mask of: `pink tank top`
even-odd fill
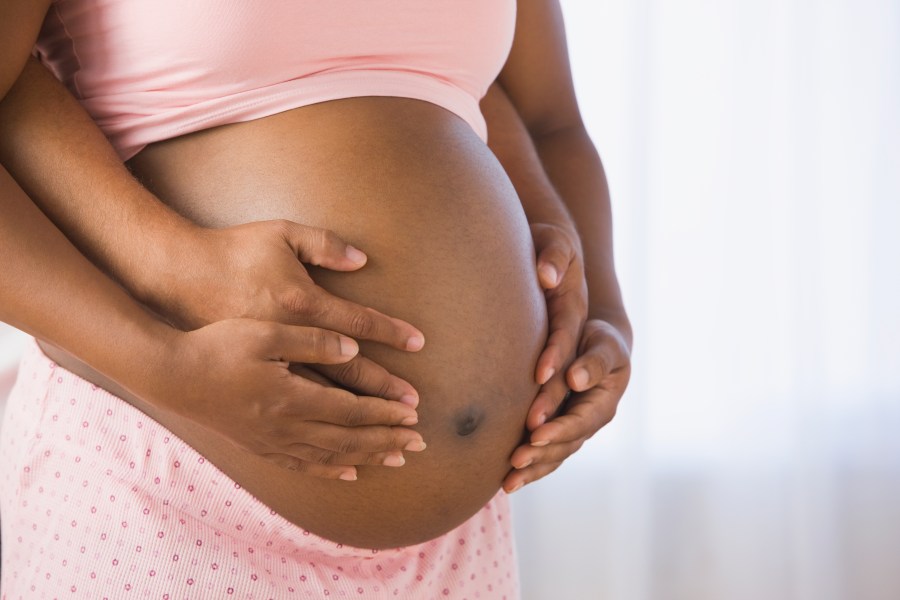
[[[255,119],[297,107],[335,99],[364,96],[397,96],[428,101],[463,117],[484,140],[487,132],[478,104],[505,61],[511,45],[515,22],[516,0],[54,0],[40,35],[35,52],[77,96],[125,161],[140,151],[145,145],[214,126]]]

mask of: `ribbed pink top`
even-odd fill
[[[154,0],[55,0],[36,45],[36,52],[77,97],[126,161],[148,144],[214,126],[259,118],[301,106],[343,98],[365,96],[397,96],[429,101],[462,117],[484,140],[487,131],[477,103],[504,64],[513,38],[516,0]]]

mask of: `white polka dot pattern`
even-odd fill
[[[2,514],[2,565],[0,587],[1,600],[151,598],[169,600],[220,598],[250,600],[310,598],[411,599],[517,599],[519,592],[508,500],[502,491],[468,522],[440,538],[419,545],[387,551],[364,550],[333,543],[293,525],[249,494],[179,438],[132,406],[51,362],[32,340],[20,366],[18,379],[9,399],[0,440],[0,510]]]

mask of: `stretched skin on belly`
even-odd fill
[[[204,225],[219,226],[276,218],[327,228],[368,253],[369,261],[363,270],[350,274],[311,269],[314,279],[329,291],[413,323],[426,334],[426,348],[413,355],[363,342],[362,352],[413,384],[421,394],[418,429],[429,446],[423,453],[407,453],[407,464],[402,468],[361,467],[358,482],[326,481],[282,470],[243,452],[192,424],[164,422],[236,481],[289,520],[327,538],[354,546],[380,548],[418,543],[448,531],[479,510],[499,488],[512,450],[522,439],[525,414],[538,389],[533,381],[534,363],[546,339],[546,307],[536,279],[530,233],[515,192],[493,155],[462,120],[438,107],[419,101],[394,98],[356,98],[309,106],[256,121],[222,127],[151,146],[129,164],[145,184],[183,214]]]

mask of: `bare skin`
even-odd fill
[[[524,202],[540,206],[540,212],[547,215],[547,198],[562,199],[580,244],[567,270],[547,293],[552,335],[538,365],[537,380],[544,384],[528,415],[529,442],[516,450],[510,461],[515,469],[503,483],[506,490],[516,490],[551,473],[613,418],[630,379],[631,367],[632,331],[615,274],[609,189],[601,160],[581,120],[570,70],[561,9],[557,0],[519,1],[514,45],[498,82],[516,110],[504,111],[501,102],[492,102],[493,119],[482,103],[489,125],[494,122],[492,148],[505,166]],[[553,235],[552,229],[566,230],[551,213],[543,235],[558,240],[557,250],[546,238],[539,243],[548,264],[561,268],[568,236]],[[496,140],[498,131],[506,140]],[[568,388],[573,392],[566,402]]]
[[[582,295],[582,300],[578,300],[579,294],[573,291],[562,293],[566,290],[577,290],[583,288],[584,275],[578,266],[581,256],[581,248],[547,253],[544,263],[553,262],[558,276],[556,281],[541,268],[543,285],[551,290],[548,296],[552,314],[569,316],[554,318],[559,325],[552,328],[556,333],[542,358],[534,375],[539,383],[545,383],[537,401],[532,405],[527,424],[531,432],[530,442],[512,454],[512,464],[519,469],[508,477],[505,486],[509,489],[515,489],[552,471],[567,456],[573,452],[611,417],[627,379],[627,356],[630,345],[630,333],[612,273],[608,235],[598,243],[593,240],[598,236],[590,236],[589,243],[585,244],[585,253],[589,255],[585,263],[588,271],[588,282],[592,290],[590,301]],[[516,55],[528,54],[528,44],[518,40],[538,40],[547,32],[529,31],[543,18],[548,6],[552,7],[556,2],[540,2],[520,7],[520,27],[526,31],[517,33],[516,47],[526,48],[517,52],[515,48],[509,64],[500,78],[521,115],[529,135],[537,148],[554,184],[561,189],[570,211],[578,216],[578,226],[589,231],[598,231],[595,226],[600,218],[601,231],[608,230],[608,199],[605,213],[602,204],[597,211],[589,207],[598,193],[605,194],[597,185],[598,180],[605,187],[602,177],[602,167],[598,172],[599,160],[592,166],[590,141],[586,147],[581,141],[583,131],[573,101],[558,102],[557,93],[551,102],[545,90],[552,89],[546,85],[546,71],[568,73],[567,69],[558,70],[561,56],[552,43],[542,42],[544,49],[554,48],[554,52],[545,52],[536,63],[531,56],[531,64],[541,66],[536,70],[541,77],[522,76],[523,70],[516,66]],[[566,247],[566,243],[558,240],[572,240],[571,231],[555,237],[547,234],[547,229],[535,228],[536,223],[532,219],[532,230],[535,234],[535,241],[543,251],[553,247]],[[316,273],[315,278],[327,288],[343,293],[341,286],[344,280],[351,281],[345,276],[328,276]],[[220,223],[240,222],[239,214],[249,219],[259,218],[244,205],[237,208]],[[560,169],[555,166],[568,164],[556,158],[563,157],[574,148],[567,140],[573,140],[577,159],[569,164],[585,165],[584,169]],[[370,453],[360,456],[344,452],[342,460],[356,460],[358,464],[369,464],[373,457],[383,458],[386,454]],[[390,351],[381,347],[382,358],[378,350],[365,348],[365,352],[392,368]],[[561,409],[560,404],[568,386],[584,393]],[[447,183],[439,173],[434,180],[420,182],[430,188],[440,187],[437,182]],[[488,238],[493,234],[493,230],[470,227],[468,233],[478,233]],[[427,410],[423,402],[419,412],[423,422],[416,428],[422,431],[428,421],[423,410]],[[478,259],[469,261],[470,268],[480,269],[485,261],[481,254]],[[179,188],[169,192],[169,200],[178,205]],[[582,380],[576,373],[582,366],[589,372],[588,380]],[[466,173],[479,172],[484,176],[484,162],[481,167],[461,169]],[[299,211],[288,207],[285,212],[276,214],[295,214],[294,219],[301,220]],[[581,330],[586,314],[589,303],[592,320]],[[562,232],[567,226],[575,229],[570,220],[567,224],[550,224]],[[513,169],[508,168],[518,191],[521,187]],[[502,380],[512,379],[515,387],[515,374],[500,373]],[[495,440],[489,453],[494,452],[504,444]],[[486,271],[490,272],[496,257],[489,257]],[[482,346],[489,346],[497,340],[488,338],[482,340]],[[211,186],[218,183],[215,176],[206,179],[206,184]],[[355,299],[352,284],[348,284],[348,298]],[[397,237],[409,236],[409,230],[397,230]],[[244,191],[259,192],[245,183],[241,183]],[[507,166],[503,154],[497,147],[491,146]],[[192,207],[184,205],[178,208],[190,215]],[[561,264],[561,255],[568,255],[570,264]],[[168,194],[163,188],[154,187],[164,198]],[[446,268],[445,263],[433,262],[436,269]],[[267,211],[265,219],[273,215],[272,211],[259,206],[253,206]],[[378,265],[381,261],[376,258],[365,269]],[[380,309],[383,305],[376,300],[369,305]],[[188,153],[188,162],[193,163],[197,155]],[[206,202],[219,201],[218,197],[210,198],[207,191]],[[516,443],[512,442],[505,451],[507,456]],[[506,335],[515,343],[521,340],[513,335]],[[171,169],[174,174],[180,165],[177,161]],[[152,173],[146,172],[146,181],[151,182]],[[394,381],[394,387],[399,389],[404,383]],[[361,244],[350,232],[350,241]],[[465,339],[458,343],[459,348],[465,348]],[[190,198],[202,198],[205,194],[199,193]],[[450,244],[456,252],[460,244]],[[238,205],[248,198],[234,200]],[[185,423],[188,430],[194,427],[191,423]],[[341,186],[336,182],[332,181],[332,188]],[[593,211],[596,216],[586,215],[584,206],[589,214]],[[371,248],[363,246],[372,257]],[[404,140],[393,140],[402,146]],[[535,384],[531,382],[533,399]],[[418,457],[403,469],[407,470]],[[402,308],[398,316],[405,317]],[[539,347],[531,359],[536,359]],[[140,171],[142,167],[135,162],[136,168]],[[323,222],[324,226],[330,227],[330,222]],[[429,243],[432,237],[423,236]],[[366,468],[362,467],[361,475],[365,474]],[[152,413],[154,407],[149,407],[147,411]],[[405,374],[401,366],[399,374]],[[432,451],[430,447],[423,457]],[[307,179],[300,184],[309,184]],[[230,216],[237,220],[227,220]],[[452,310],[460,309],[455,305]],[[558,418],[552,418],[559,412]],[[116,252],[110,251],[112,257]],[[509,317],[508,311],[503,315]]]
[[[526,413],[537,391],[532,371],[546,338],[546,311],[536,275],[529,229],[518,198],[499,164],[464,122],[440,108],[419,101],[394,98],[363,98],[337,101],[306,107],[252,122],[214,129],[154,145],[129,163],[142,182],[181,213],[205,227],[223,227],[256,220],[288,219],[328,229],[369,253],[367,268],[350,276],[322,270],[311,271],[317,283],[334,294],[418,324],[430,343],[415,356],[362,342],[362,352],[415,386],[420,396],[416,429],[428,445],[424,452],[409,455],[403,469],[359,468],[359,479],[352,485],[284,471],[210,433],[132,399],[138,406],[178,434],[242,486],[291,521],[320,535],[356,546],[381,548],[417,543],[444,533],[476,512],[497,491],[508,470],[508,457],[521,440]],[[97,376],[59,355],[60,363],[93,379]],[[352,130],[355,143],[349,148],[338,133]],[[245,161],[247,155],[267,157],[265,161]]]

